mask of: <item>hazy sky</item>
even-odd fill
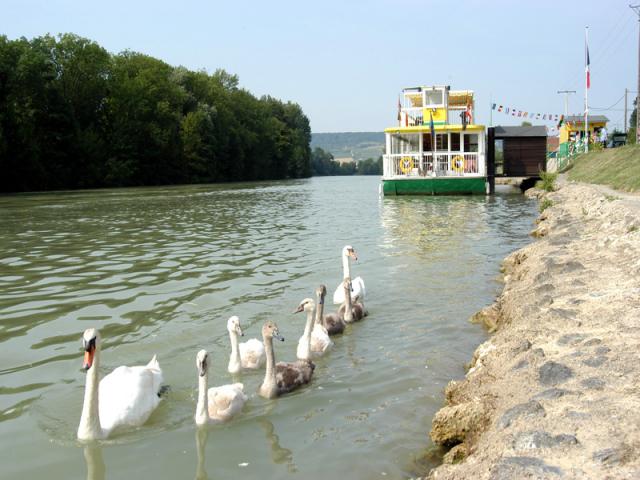
[[[379,131],[396,123],[397,95],[403,86],[447,84],[453,88],[475,90],[477,122],[488,124],[490,97],[498,104],[541,113],[564,113],[564,98],[557,90],[577,90],[570,98],[569,113],[582,112],[584,93],[584,27],[588,25],[592,84],[589,95],[591,112],[608,115],[611,127],[623,127],[624,88],[637,89],[638,49],[638,21],[627,0],[574,1],[554,0],[521,1],[329,0],[317,1],[111,0],[0,0],[0,32],[11,39],[69,32],[94,40],[112,53],[128,49],[151,55],[168,63],[213,72],[219,67],[239,76],[241,86],[258,96],[265,94],[299,103],[309,118],[314,132],[358,131]],[[493,124],[519,124],[519,119],[494,112]]]

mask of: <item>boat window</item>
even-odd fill
[[[450,134],[451,138],[451,151],[453,151],[457,152],[461,151],[460,133],[452,133]]]
[[[393,135],[391,138],[391,154],[398,154],[415,152],[419,152],[419,135],[415,134],[407,134],[403,135]]]
[[[443,89],[436,89],[434,90],[425,90],[425,106],[441,106],[444,104],[443,95]]]
[[[436,150],[441,151],[447,151],[448,149],[448,135],[446,134],[436,134]]]
[[[464,151],[467,152],[478,152],[478,135],[476,134],[465,134],[464,137]]]
[[[430,133],[427,133],[423,135],[423,151],[428,152],[432,151],[433,148],[431,140],[431,137]]]

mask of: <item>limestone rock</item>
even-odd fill
[[[573,371],[567,366],[557,362],[552,361],[548,361],[539,368],[539,382],[543,385],[554,385],[565,382],[570,378],[574,376]]]
[[[464,441],[469,432],[476,430],[484,423],[485,415],[485,407],[478,401],[472,401],[457,405],[445,407],[439,410],[434,417],[430,434],[431,438],[434,443],[445,446],[458,444]]]

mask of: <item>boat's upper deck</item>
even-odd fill
[[[398,103],[398,119],[400,127],[413,127],[433,124],[434,126],[447,125],[472,125],[474,117],[474,93],[470,90],[450,90],[450,86],[423,86],[402,89]]]

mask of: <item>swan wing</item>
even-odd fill
[[[279,393],[287,393],[309,382],[311,379],[315,366],[312,362],[302,361],[298,361],[296,362],[278,362],[276,365],[276,382]]]
[[[318,356],[322,355],[328,351],[333,346],[333,342],[330,338],[328,334],[327,329],[323,325],[316,324],[312,332],[311,339],[311,351],[314,356]]]
[[[354,301],[356,297],[359,297],[360,301],[363,302],[365,298],[365,293],[366,293],[364,280],[360,277],[356,277],[356,278],[352,280],[352,289],[351,296]]]
[[[344,303],[345,299],[344,294],[344,288],[345,288],[341,282],[337,287],[333,295],[333,303],[336,304],[340,304]]]
[[[253,338],[245,342],[239,344],[239,348],[242,366],[244,368],[256,369],[261,367],[265,362],[265,351],[263,342]]]
[[[99,388],[99,412],[101,425],[104,431],[109,432],[120,425],[139,426],[144,424],[161,400],[158,395],[163,380],[162,372],[155,358],[146,366],[136,366],[132,367],[120,366],[101,380]]]
[[[230,384],[217,387],[213,387],[208,390],[208,410],[210,418],[214,420],[225,421],[230,419],[242,410],[247,397],[244,393],[242,383]]]
[[[361,277],[357,277],[351,281],[352,290],[351,295],[352,301],[359,297],[361,301],[364,301],[366,290],[364,281]],[[344,294],[344,287],[342,283],[340,283],[334,292],[333,297],[333,303],[338,305],[344,303],[345,299]]]

